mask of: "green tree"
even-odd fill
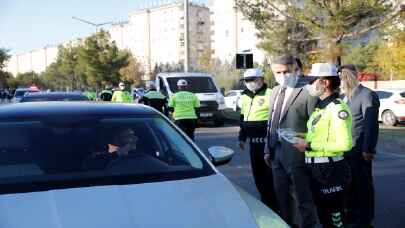
[[[380,68],[383,74],[385,79],[404,80],[405,78],[405,31],[400,31],[402,32],[397,33],[393,36],[391,38],[388,42],[382,43],[376,52],[376,54],[372,60],[374,64]]]
[[[373,59],[376,54],[377,50],[381,44],[380,40],[376,39],[373,40],[366,44],[363,43],[352,47],[348,46],[350,47],[350,52],[348,52],[343,56],[342,57],[342,62],[343,64],[348,63],[353,64],[357,67],[359,71],[377,71],[380,69],[374,64],[373,63]]]
[[[15,77],[9,78],[8,82],[9,86],[13,88],[22,87],[28,87],[34,85],[38,86],[40,88],[44,88],[46,84],[44,82],[40,76],[40,75],[34,72],[27,72],[25,73],[17,74],[17,76]]]
[[[89,85],[98,90],[107,85],[116,85],[121,80],[121,76],[119,72],[121,68],[125,67],[129,64],[128,60],[129,56],[128,52],[122,51],[119,50],[115,43],[110,41],[110,34],[102,29],[101,31],[85,39],[82,46],[78,52],[78,59],[79,63],[84,69]]]
[[[7,81],[11,76],[11,74],[5,71],[4,68],[6,63],[10,57],[9,53],[8,55],[8,50],[3,48],[0,48],[0,88],[3,88],[9,86],[7,85]]]
[[[286,47],[286,49],[298,53],[306,49],[317,48],[313,51],[319,52],[325,61],[335,62],[344,53],[344,47],[343,43],[352,39],[357,39],[361,36],[379,27],[393,22],[405,9],[401,4],[401,0],[353,0],[349,1],[339,0],[306,0],[302,1],[290,0],[237,0],[237,5],[248,19],[254,22],[259,31],[259,36],[264,39],[264,43],[262,47],[266,49],[271,53],[276,53],[280,47]],[[286,43],[291,45],[290,49]],[[311,47],[315,42],[316,46]]]

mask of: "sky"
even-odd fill
[[[114,22],[127,21],[129,13],[135,11],[140,8],[144,8],[148,4],[173,2],[177,0],[74,0],[0,0],[0,46],[9,49],[11,54],[17,54],[44,47],[48,45],[57,45],[66,41],[85,36],[95,31],[95,27],[73,19],[71,17],[78,17],[97,24],[107,22]],[[207,0],[196,0],[198,2],[203,3]]]

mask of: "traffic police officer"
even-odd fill
[[[154,108],[164,114],[167,115],[167,98],[161,93],[157,91],[153,82],[147,82],[145,86],[147,90],[147,91],[142,97],[139,102],[149,106],[150,106]]]
[[[125,103],[132,103],[133,99],[131,95],[128,91],[125,90],[125,84],[122,82],[120,82],[119,85],[119,89],[115,91],[114,92],[112,98],[112,102]]]
[[[256,68],[246,70],[242,79],[245,83],[247,89],[242,92],[241,102],[240,121],[239,146],[241,150],[245,150],[245,143],[249,138],[250,150],[250,156],[252,171],[256,186],[261,196],[261,201],[269,207],[276,211],[278,210],[273,184],[273,179],[271,169],[266,164],[264,160],[264,155],[265,141],[267,130],[267,126],[269,115],[269,99],[271,91],[264,82],[263,70]]]
[[[113,93],[111,88],[110,87],[106,87],[105,90],[102,91],[100,95],[100,99],[103,101],[111,101],[112,99]]]
[[[200,106],[200,101],[194,93],[187,91],[188,84],[186,80],[182,79],[177,81],[177,86],[179,91],[170,97],[169,102],[169,106],[173,112],[173,117],[177,126],[181,129],[194,141],[194,132],[196,127],[198,116],[198,110]]]
[[[305,162],[311,174],[314,195],[320,221],[324,228],[333,227],[344,227],[344,192],[350,180],[350,170],[343,156],[345,152],[349,151],[352,147],[352,137],[351,133],[352,117],[350,109],[339,97],[338,90],[340,82],[335,65],[327,63],[317,63],[312,66],[310,76],[314,77],[310,85],[306,86],[310,95],[319,97],[320,101],[317,105],[315,110],[310,117],[307,123],[308,131],[304,139],[296,138],[297,142],[294,145],[298,150],[305,153]]]

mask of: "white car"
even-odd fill
[[[224,100],[225,98],[225,104],[228,109],[232,109],[233,111],[237,111],[240,109],[241,105],[241,98],[243,90],[231,90],[225,95]]]
[[[379,119],[381,121],[386,125],[393,126],[399,123],[405,123],[405,89],[380,89],[375,91],[378,95],[380,100]]]
[[[76,102],[26,102],[2,107],[0,114],[0,200],[0,227],[11,228],[35,227],[40,228],[161,228],[283,228],[288,226],[280,217],[256,199],[231,182],[213,166],[228,163],[235,152],[225,147],[212,147],[208,149],[209,160],[188,137],[168,119],[153,109],[144,105]]]

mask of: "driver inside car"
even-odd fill
[[[119,129],[112,130],[108,137],[107,142],[102,148],[91,153],[85,160],[83,165],[83,169],[87,170],[91,170],[104,169],[108,167],[111,162],[115,160],[124,158],[128,156],[130,152],[136,149],[136,145],[138,138],[132,128],[117,128]]]

